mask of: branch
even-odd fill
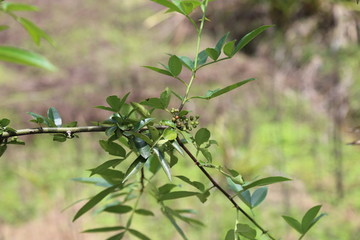
[[[264,228],[259,225],[259,223],[247,213],[234,201],[230,194],[223,189],[214,179],[205,169],[204,167],[200,165],[199,161],[196,158],[190,151],[182,142],[178,136],[177,141],[181,147],[193,161],[196,165],[212,183],[216,188],[222,192],[225,197],[232,203],[235,208],[239,211],[262,232],[262,233],[267,235],[270,239],[275,240],[276,240],[273,236],[268,233]]]
[[[17,130],[13,132],[3,132],[0,136],[0,140],[7,139],[11,137],[18,136],[28,135],[41,134],[62,133],[70,136],[75,133],[86,132],[103,132],[109,127],[101,126],[85,126],[83,127],[56,127],[37,128],[23,129]]]

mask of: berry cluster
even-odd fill
[[[191,131],[192,129],[197,127],[199,123],[198,118],[199,120],[199,116],[187,116],[188,112],[189,111],[182,110],[184,111],[179,111],[179,109],[172,108],[171,111],[170,111],[173,116],[172,121],[173,122],[175,123],[178,129],[187,131]]]

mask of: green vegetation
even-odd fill
[[[311,102],[304,99],[301,94],[287,90],[263,94],[253,88],[267,89],[253,81],[241,88],[238,94],[227,94],[216,100],[212,100],[213,108],[201,102],[198,106],[189,105],[193,112],[201,116],[199,126],[194,132],[195,147],[204,155],[199,154],[204,161],[209,161],[209,155],[200,145],[214,138],[218,143],[209,148],[214,166],[222,165],[241,173],[246,181],[260,176],[285,175],[295,180],[293,184],[283,184],[268,189],[258,188],[249,200],[248,193],[241,196],[240,208],[256,207],[262,198],[253,197],[267,195],[267,201],[253,211],[257,219],[269,229],[274,229],[270,233],[276,236],[296,236],[296,231],[290,232],[279,216],[289,214],[300,221],[310,207],[322,202],[329,216],[307,234],[304,239],[350,239],[357,234],[358,224],[356,218],[359,214],[357,182],[357,150],[344,144],[348,141],[343,139],[342,157],[344,161],[343,180],[346,194],[339,200],[334,182],[334,169],[337,163],[334,158],[331,128],[333,124],[324,111],[315,113]],[[89,173],[82,170],[92,168],[92,173],[98,173],[95,167],[109,160],[108,154],[102,153],[96,142],[100,135],[86,134],[60,145],[52,143],[50,137],[34,137],[28,147],[9,147],[1,162],[0,180],[6,183],[2,189],[3,196],[0,201],[0,212],[1,220],[8,223],[20,223],[55,207],[56,200],[66,201],[61,208],[80,198],[97,195],[98,189],[80,187],[69,180],[82,174],[80,181],[87,180]],[[127,91],[126,86],[133,80],[130,65],[150,65],[157,52],[174,52],[165,44],[156,49],[149,42],[149,38],[158,39],[148,32],[141,32],[141,21],[134,18],[132,12],[139,8],[144,17],[153,14],[146,8],[140,8],[142,1],[137,1],[124,7],[114,3],[110,6],[122,11],[121,20],[107,14],[109,8],[99,8],[98,12],[110,23],[115,20],[122,22],[125,29],[117,31],[105,23],[101,31],[90,24],[81,29],[74,26],[72,32],[61,36],[70,45],[84,42],[73,51],[67,46],[57,54],[49,49],[50,53],[42,53],[55,61],[65,58],[64,66],[70,69],[77,64],[76,56],[89,54],[88,49],[101,43],[113,46],[121,42],[123,48],[120,55],[105,48],[90,54],[96,63],[94,69],[87,69],[91,72],[98,70],[105,73],[112,93],[115,85],[124,97]],[[186,219],[197,227],[180,224],[190,239],[228,239],[234,234],[226,231],[234,226],[232,214],[241,222],[248,224],[241,215],[237,216],[218,192],[212,194],[204,207],[197,199],[190,197],[199,185],[189,184],[195,186],[178,195],[168,195],[162,199],[190,196],[169,207],[189,208],[199,210],[196,215],[189,211]],[[132,226],[154,239],[171,239],[179,236],[174,234],[169,223],[161,215],[155,199],[140,201],[140,205],[154,212],[156,221],[151,220],[150,212],[139,210],[134,218]],[[226,76],[219,82],[211,76],[217,72],[202,70],[197,74],[204,74],[212,85],[206,89],[223,89],[204,93],[204,86],[189,82],[180,110],[189,98],[188,92],[197,93],[203,100],[216,97],[241,85],[246,82],[235,82],[249,77],[233,80],[233,76]],[[148,79],[158,79],[148,71],[141,70],[137,85],[129,85],[134,87],[145,86],[145,96],[136,96],[140,99],[151,98],[142,105],[157,108],[165,108],[163,99],[169,94],[165,90],[160,98],[154,98],[156,87],[146,85]],[[194,181],[203,181],[204,177],[191,162],[180,160],[175,168],[171,169],[171,180],[182,192],[189,181],[173,176],[184,175],[182,168],[187,170],[187,177]],[[163,61],[169,66],[162,69],[150,67],[155,71],[177,78],[184,77],[179,73],[188,67],[192,70],[197,69],[187,61],[175,55],[165,56]],[[130,213],[132,219],[131,210],[128,205],[116,208],[112,206],[96,210],[98,227],[127,225],[127,219],[117,219],[99,213],[108,212]],[[21,94],[14,94],[1,103],[1,118],[15,119],[11,126],[23,126],[19,116],[5,106],[12,104],[20,104],[28,97]],[[227,182],[222,174],[209,169],[220,184],[236,191],[241,183]],[[130,162],[121,164],[117,169],[127,175],[132,180],[133,169],[142,164],[142,159],[138,159],[129,170]],[[340,54],[344,66],[356,66],[355,51],[344,52],[344,56]],[[238,224],[237,231],[242,237],[246,236],[250,239],[256,234],[249,226]],[[115,112],[122,110],[116,97],[106,99],[110,106],[100,107]],[[154,185],[165,184],[170,174],[165,163],[165,172],[154,178]],[[159,141],[173,141],[181,132],[158,130],[165,137]],[[235,45],[231,41],[222,49],[225,58],[234,56]],[[92,83],[83,82],[78,85],[82,87],[77,93],[95,93]],[[304,228],[299,229],[298,224],[288,218],[288,222],[301,234],[307,231],[311,221],[303,221]],[[91,105],[85,99],[74,103],[78,109],[104,104],[101,100]],[[4,86],[11,86],[6,79],[13,76],[15,71],[11,69],[2,69]],[[104,140],[99,144],[109,153],[123,156],[123,152],[114,153],[108,141]],[[57,110],[51,110],[48,118],[55,122],[47,124],[56,128]],[[207,56],[216,61],[218,53],[215,48],[206,49]],[[186,125],[185,118],[180,118],[179,123],[183,131],[199,124]],[[178,47],[175,52],[188,53],[189,43],[184,43],[184,49]],[[43,124],[45,118],[32,114],[36,123]],[[51,91],[39,93],[42,99],[53,96]],[[70,97],[63,99],[70,104],[77,98],[75,93]],[[155,116],[170,119],[181,114],[159,115]],[[137,231],[129,230],[132,235],[145,240]],[[45,73],[26,71],[36,78]],[[61,72],[53,74],[50,78],[58,78],[65,75]],[[97,36],[93,41],[82,41],[90,35]],[[183,81],[171,82],[178,90]],[[258,96],[249,100],[248,89]],[[59,134],[57,140],[67,140],[67,135]],[[216,45],[206,38],[207,43],[201,47]],[[76,218],[91,208],[82,208]],[[196,220],[202,220],[207,227],[202,228]],[[126,80],[119,82],[117,75],[120,73]],[[107,91],[96,94],[101,97],[109,95]],[[164,227],[161,232],[152,229],[158,229],[159,223]],[[162,212],[168,215],[170,210],[163,207]],[[109,167],[121,162],[107,162]],[[351,96],[358,95],[355,86]],[[222,211],[224,216],[219,223],[219,215]],[[107,62],[106,67],[100,66],[101,61]],[[83,61],[85,67],[93,61]],[[162,80],[158,80],[158,86],[164,86]],[[318,207],[311,212],[316,217]],[[211,131],[209,139],[205,126]],[[143,124],[150,126],[153,119]],[[334,63],[329,60],[329,70]],[[161,160],[161,152],[155,153]],[[92,2],[88,9],[97,5]],[[40,111],[29,109],[42,114],[45,110]],[[143,110],[138,110],[139,115],[144,114]],[[142,136],[144,142],[150,140]],[[312,58],[310,54],[304,61]],[[99,118],[87,118],[94,121]],[[95,225],[86,225],[89,229]],[[358,46],[352,46],[356,51]],[[130,33],[125,37],[124,32]],[[173,99],[170,104],[175,104]],[[268,224],[267,219],[272,219]]]

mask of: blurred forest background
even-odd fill
[[[193,92],[201,94],[206,90],[228,85],[234,82],[252,77],[258,79],[233,92],[210,102],[194,101],[188,106],[193,112],[202,116],[201,126],[210,128],[219,144],[213,153],[214,159],[240,172],[247,180],[259,176],[284,175],[294,179],[291,183],[272,186],[266,202],[260,207],[263,212],[254,211],[258,218],[276,236],[282,239],[293,240],[296,235],[279,216],[292,214],[299,218],[310,206],[323,203],[323,210],[329,214],[306,236],[307,240],[354,240],[360,237],[360,175],[359,147],[346,145],[359,137],[352,129],[360,124],[360,8],[353,0],[218,0],[210,4],[209,19],[205,32],[203,47],[213,46],[224,33],[230,31],[232,37],[237,39],[258,26],[268,24],[276,25],[249,45],[232,61],[215,65],[201,71]],[[123,95],[130,91],[130,100],[139,100],[158,96],[167,85],[179,89],[179,83],[141,67],[145,65],[153,65],[168,58],[166,53],[193,56],[195,32],[182,16],[174,14],[163,14],[162,8],[146,0],[70,1],[50,1],[30,0],[25,2],[41,7],[40,13],[23,13],[49,33],[58,44],[55,49],[44,42],[41,47],[34,47],[23,29],[10,21],[11,29],[0,34],[0,44],[21,46],[41,53],[50,59],[60,70],[54,73],[31,68],[0,63],[0,116],[12,119],[14,128],[30,127],[28,111],[44,114],[51,105],[57,108],[66,122],[78,120],[79,125],[89,125],[93,121],[102,121],[108,113],[92,107],[105,104],[105,97],[111,95]],[[106,235],[80,234],[82,229],[114,224],[122,219],[99,215],[95,220],[88,215],[73,224],[70,219],[83,202],[63,211],[71,203],[95,194],[98,189],[73,182],[71,178],[89,175],[84,169],[89,169],[110,158],[100,151],[98,144],[101,134],[86,134],[65,143],[53,143],[50,136],[25,138],[27,146],[11,147],[0,160],[0,240],[35,239],[105,239]],[[204,228],[184,226],[190,239],[222,240],[227,230],[233,225],[233,210],[221,195],[215,193],[204,205],[193,199],[179,203],[199,210],[199,218],[208,226]],[[159,213],[153,218],[138,219],[142,227],[152,239],[180,239],[165,218]],[[226,186],[226,181],[217,175],[221,183]],[[194,168],[194,177],[202,175]],[[2,16],[2,23],[10,20]]]

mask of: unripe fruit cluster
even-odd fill
[[[190,131],[198,126],[199,122],[198,119],[201,118],[197,115],[198,116],[187,116],[186,114],[182,115],[179,115],[179,109],[172,108],[171,111],[170,111],[173,116],[172,121],[173,122],[175,123],[177,128],[181,130]]]

